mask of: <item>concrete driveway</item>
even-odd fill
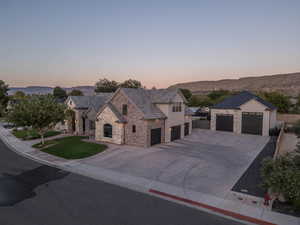
[[[84,160],[85,163],[96,166],[135,176],[141,177],[196,191],[221,197],[225,197],[236,182],[267,143],[270,138],[261,136],[249,135],[237,135],[232,133],[195,129],[192,134],[184,139],[167,144],[163,144],[146,149],[128,146],[117,146],[115,150]]]

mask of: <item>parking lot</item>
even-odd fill
[[[116,150],[111,151],[106,154],[96,156],[83,160],[88,164],[139,177],[141,177],[196,191],[213,195],[224,198],[236,182],[246,170],[258,154],[268,142],[269,137],[265,137],[253,135],[240,135],[224,132],[219,132],[208,130],[194,129],[192,135],[188,136],[184,139],[176,141],[171,143],[154,146],[150,148],[142,148],[127,146],[116,146]]]

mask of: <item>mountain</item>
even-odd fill
[[[42,86],[29,86],[27,87],[9,87],[10,90],[8,92],[9,95],[13,95],[15,92],[20,91],[24,92],[26,94],[46,94],[53,93],[53,89],[52,87]],[[68,92],[66,93],[68,93],[75,89],[80,90],[85,94],[83,95],[93,95],[94,93],[94,86],[74,86],[76,87],[66,88],[62,88]]]
[[[274,75],[270,75],[255,77],[247,77],[236,79],[227,79],[215,81],[200,81],[181,83],[175,84],[170,87],[174,87],[190,89],[193,94],[204,94],[214,90],[222,90],[239,91],[246,90],[255,92],[256,91],[264,91],[269,92],[274,91],[278,91],[290,96],[298,96],[300,93],[300,72],[295,73],[281,74]]]

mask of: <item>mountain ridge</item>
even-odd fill
[[[249,76],[236,79],[225,79],[214,81],[197,81],[180,83],[170,86],[171,87],[183,88],[190,89],[193,94],[204,94],[214,90],[222,90],[239,91],[246,90],[255,92],[258,91],[264,91],[268,92],[273,91],[278,91],[291,96],[298,96],[300,93],[300,72],[293,73],[280,74],[257,76],[253,77]]]

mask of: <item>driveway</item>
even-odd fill
[[[196,191],[221,197],[225,197],[229,192],[233,186],[246,170],[255,158],[267,143],[270,138],[261,136],[249,135],[238,135],[231,133],[207,130],[195,129],[192,134],[184,139],[171,143],[158,145],[147,149],[128,146],[118,146],[115,151],[110,151],[105,154],[100,155],[83,160],[86,163],[96,166],[135,176],[141,177]]]

